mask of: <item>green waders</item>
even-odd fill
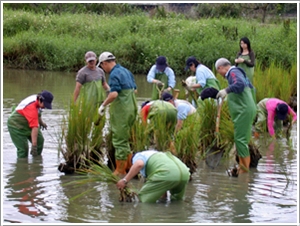
[[[243,69],[245,71],[246,75],[252,84],[253,84],[253,83],[254,67],[249,67],[244,63],[240,63],[239,62],[238,67]],[[241,55],[240,58],[242,58],[247,61],[251,60],[250,59],[250,56],[248,55]]]
[[[189,168],[176,157],[169,152],[158,152],[150,157],[146,165],[146,172],[147,178],[146,182],[141,189],[138,194],[141,202],[145,202],[152,203],[157,201],[165,192],[169,190],[171,194],[171,200],[179,200],[183,199],[185,192],[186,186],[188,182],[190,177]]]
[[[164,86],[159,90],[163,90],[162,91],[168,87],[168,76],[164,73],[156,73],[155,75],[155,79],[158,80],[160,80],[163,84],[164,82]],[[153,84],[152,95],[152,100],[155,100],[160,99],[160,94],[158,90],[158,86],[157,88],[156,84]]]
[[[131,152],[129,140],[130,136],[130,131],[136,119],[138,110],[137,105],[135,94],[133,89],[128,90],[123,90],[119,93],[116,99],[111,103],[110,108],[110,121],[112,132],[112,143],[115,149],[115,156],[116,160],[126,160],[128,156]]]
[[[7,124],[8,128],[12,141],[16,147],[17,149],[17,157],[20,158],[24,158],[28,157],[28,152],[29,148],[28,141],[32,142],[31,141],[31,131],[32,131],[28,124],[28,122],[25,117],[20,114],[16,111],[14,110],[10,116],[9,116]],[[43,149],[44,143],[44,138],[39,128],[38,130],[37,145],[37,149],[38,155],[41,155]]]
[[[246,87],[242,93],[236,94],[232,92],[228,94],[228,104],[229,110],[232,120],[234,124],[234,140],[236,147],[237,152],[239,157],[245,157],[250,156],[248,145],[250,141],[251,137],[252,127],[253,122],[256,115],[256,105],[253,100],[250,88]]]
[[[84,84],[81,89],[79,96],[79,100],[80,98],[84,98],[86,101],[87,99],[86,103],[93,106],[98,109],[102,102],[104,101],[105,97],[105,92],[102,86],[102,81],[100,80],[96,81],[92,81]]]

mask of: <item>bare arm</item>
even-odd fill
[[[104,101],[102,105],[105,106],[106,106],[115,100],[116,97],[117,99],[118,93],[119,92],[114,91],[112,92],[110,92],[106,99]]]
[[[38,131],[38,127],[33,127],[31,131],[31,138],[32,144],[33,146],[37,146],[37,141]]]
[[[124,178],[124,179],[119,180],[116,185],[118,189],[123,189],[126,185],[126,183],[130,181],[133,177],[137,175],[139,172],[144,166],[144,162],[141,160],[137,160],[132,166],[127,174]],[[127,182],[124,181],[126,180]]]
[[[82,85],[78,82],[76,82],[76,84],[73,96],[74,97],[74,101],[75,103],[79,95],[80,91]]]
[[[175,133],[176,133],[182,128],[183,120],[177,119],[177,123],[175,129]]]

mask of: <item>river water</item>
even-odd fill
[[[57,135],[60,131],[60,124],[75,86],[75,73],[33,71],[5,69],[3,73],[2,132],[2,206],[2,224],[18,223],[39,224],[86,223],[109,224],[118,223],[191,223],[195,224],[236,223],[253,223],[268,224],[279,223],[283,224],[288,223],[294,224],[299,223],[298,194],[298,155],[297,124],[293,126],[290,143],[283,139],[272,142],[267,139],[256,140],[261,146],[259,150],[263,157],[259,162],[258,167],[246,175],[242,175],[237,178],[227,177],[226,168],[233,165],[233,160],[222,161],[217,168],[213,169],[208,168],[204,161],[200,161],[197,172],[193,174],[193,180],[188,184],[184,201],[173,202],[169,201],[153,204],[135,202],[131,203],[122,203],[118,201],[119,193],[115,185],[101,182],[97,182],[77,187],[62,185],[75,179],[75,176],[62,174],[57,168],[64,160],[58,151]],[[41,91],[43,89],[49,90],[54,94],[53,110],[44,110],[43,117],[48,126],[48,130],[43,131],[45,142],[42,156],[35,158],[17,159],[16,150],[10,138],[7,128],[7,119],[11,111],[11,107],[18,104],[23,98]],[[142,102],[150,97],[151,85],[146,82],[146,76],[136,76],[136,82],[139,90],[138,101]],[[69,199],[82,192],[92,188],[96,189],[71,202]],[[137,187],[141,187],[141,182],[133,179],[132,183]]]

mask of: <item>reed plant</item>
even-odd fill
[[[289,103],[291,97],[297,94],[296,89],[297,91],[297,76],[296,63],[294,62],[290,70],[286,70],[283,65],[276,65],[272,62],[269,68],[264,69],[260,62],[258,62],[255,67],[254,82],[253,82],[256,89],[256,94],[257,102],[265,98],[269,97],[269,98],[273,97],[278,98],[288,103]]]
[[[102,153],[101,148],[103,142],[103,138],[102,131],[105,124],[105,118],[103,117],[100,121],[98,126],[95,126],[94,123],[98,116],[97,110],[96,110],[94,105],[90,104],[91,100],[85,98],[84,92],[75,103],[72,98],[70,102],[69,110],[67,115],[63,117],[61,128],[61,133],[60,142],[62,142],[60,150],[67,164],[73,168],[76,171],[86,165],[85,161],[96,157],[91,153],[95,152]]]
[[[78,175],[73,181],[63,184],[63,186],[68,186],[72,185],[79,186],[96,182],[103,182],[112,184],[116,184],[120,180],[119,176],[114,175],[110,168],[103,161],[99,161],[91,159],[85,159],[86,165],[77,171]],[[119,202],[130,202],[138,200],[137,190],[130,182],[124,189],[120,191]],[[87,193],[92,191],[96,189],[96,186],[71,198],[70,201],[73,201],[78,198],[81,197]]]

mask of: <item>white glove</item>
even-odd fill
[[[98,114],[101,116],[103,116],[105,112],[105,106],[101,105],[98,110]]]
[[[223,90],[220,90],[217,94],[216,98],[218,99],[220,96],[223,100],[227,94],[227,93],[226,89],[221,89]]]

